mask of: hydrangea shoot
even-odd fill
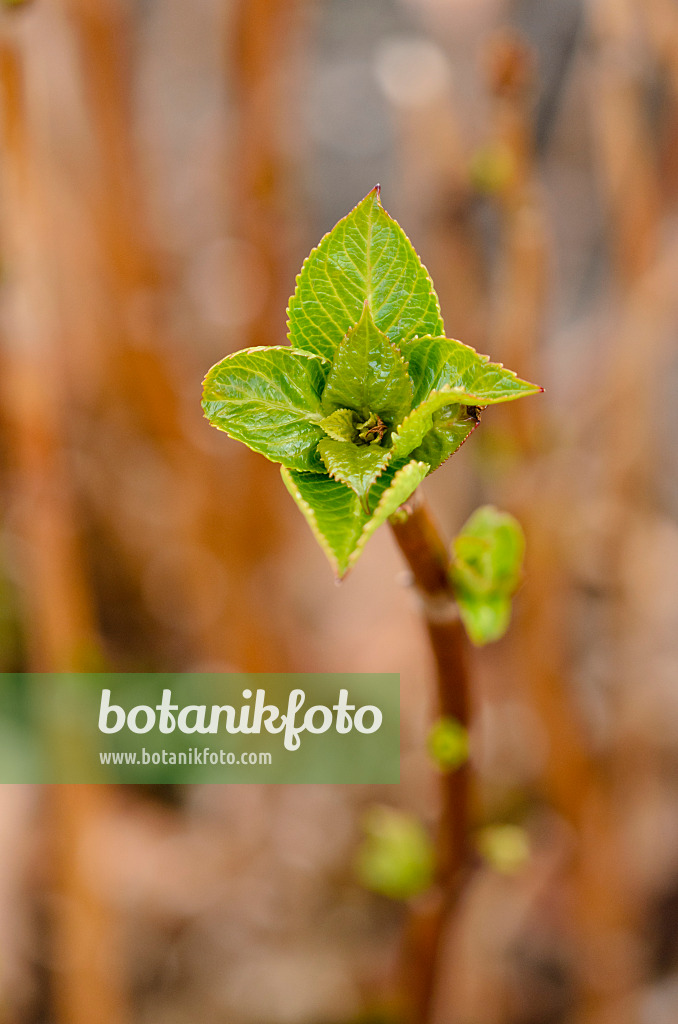
[[[437,297],[431,279],[401,227],[382,208],[378,185],[322,239],[303,264],[288,310],[288,346],[252,347],[227,356],[210,370],[204,382],[203,409],[210,423],[281,466],[283,480],[340,578],[354,565],[370,536],[411,496],[422,480],[450,457],[478,425],[478,411],[488,405],[514,400],[541,390],[468,346],[446,337]]]

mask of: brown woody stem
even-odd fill
[[[458,610],[449,576],[450,554],[428,509],[418,494],[390,520],[394,538],[412,573],[436,666],[437,706],[439,715],[453,717],[468,729],[470,717],[470,680],[468,664],[468,643]],[[445,919],[456,904],[471,866],[471,849],[469,841],[469,767],[465,764],[460,769],[441,775],[442,803],[438,843],[438,870],[439,894],[422,911],[427,920],[423,929],[416,910],[406,941],[408,955],[419,961],[418,969],[410,962],[411,998],[411,1019],[424,1022],[430,1019],[434,992],[436,967]],[[414,941],[416,935],[428,937],[423,945]],[[420,945],[418,953],[412,946]]]

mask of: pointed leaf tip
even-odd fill
[[[306,520],[331,565],[336,577],[343,578],[355,565],[370,537],[410,496],[428,473],[429,465],[413,461],[397,470],[388,467],[372,486],[370,495],[371,513],[366,511],[356,493],[343,483],[322,474],[304,473],[282,468],[281,473],[286,486]]]
[[[297,287],[288,305],[288,337],[294,347],[319,353],[331,359],[345,334],[359,321],[364,304],[368,301],[377,327],[394,343],[403,349],[415,336],[442,335],[444,330],[438,302],[431,279],[406,235],[380,204],[380,186],[376,187],[323,238],[306,260],[297,279]]]
[[[445,338],[421,337],[412,342],[408,350],[409,372],[414,384],[414,396],[413,403],[415,407],[434,391],[448,390],[460,404],[478,406],[500,403],[542,392],[541,386],[522,380],[512,371],[507,369],[500,363],[491,362],[489,357],[456,340]]]

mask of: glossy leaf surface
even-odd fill
[[[451,393],[451,399],[466,405],[484,406],[512,400],[540,392],[540,387],[518,378],[516,374],[497,363],[490,362],[489,357],[478,353],[474,349],[455,340],[439,337],[422,337],[413,342],[408,352],[409,370],[415,386],[413,405],[417,405],[433,391],[445,389]]]
[[[286,347],[260,347],[241,351],[227,357],[210,370],[204,382],[203,409],[210,423],[271,460],[299,470],[311,470],[322,467],[316,449],[318,441],[325,435],[319,423],[323,418],[321,399],[330,365],[324,358],[309,353],[298,352]]]
[[[408,499],[427,474],[428,465],[412,462],[397,470],[389,469],[376,482],[370,495],[372,513],[365,511],[357,494],[345,485],[322,474],[307,474],[282,469],[282,475],[285,483],[333,567],[337,576],[341,577],[354,566],[369,539],[378,527]]]
[[[412,383],[400,353],[374,324],[367,304],[357,325],[346,333],[333,358],[333,363],[322,398],[323,409],[328,413],[340,408],[354,409],[366,418],[374,413],[389,423],[398,424],[410,410],[412,401]]]
[[[350,442],[324,438],[319,442],[318,449],[329,474],[332,478],[340,481],[348,486],[361,498],[366,498],[370,489],[386,467],[391,458],[391,452],[378,445],[356,445]]]
[[[384,211],[380,199],[380,189],[376,187],[322,239],[306,260],[297,279],[297,286],[288,308],[289,341],[293,346],[331,357],[344,336],[360,319],[363,307],[367,301],[377,327],[402,348],[416,335],[442,335],[444,330],[437,297],[431,280],[409,240],[398,224]]]
[[[431,451],[436,450],[435,456],[425,459],[434,469],[457,448],[461,445],[476,424],[475,420],[468,414],[466,406],[457,404],[456,397],[448,391],[433,392],[404,419],[393,435],[392,442],[394,459],[401,458],[419,449],[431,431],[435,431],[440,437],[428,439]]]

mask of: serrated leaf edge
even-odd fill
[[[388,219],[394,222],[414,251],[428,283],[430,287],[430,291],[433,297],[439,320],[444,330],[444,322],[439,298],[433,282],[432,277],[426,265],[424,264],[418,251],[407,234],[399,223],[385,209],[381,203],[380,197],[381,185],[377,185],[372,191],[377,191],[377,203],[380,208]],[[419,337],[415,335],[408,342],[413,341]]]
[[[316,540],[328,559],[335,575],[341,579],[342,572],[338,559],[319,527],[314,509],[303,497],[291,477],[290,470],[281,465],[281,475],[287,489],[305,518]]]
[[[401,365],[404,372],[410,383],[411,393],[410,404],[410,408],[405,418],[412,412],[412,407],[411,403],[413,399],[414,391],[414,384],[409,373],[409,367],[401,349],[395,342],[390,341],[386,335],[385,336],[388,343],[394,351],[396,359]]]
[[[286,320],[287,338],[291,342],[291,306],[307,266],[326,240],[342,223],[350,218],[362,204],[366,202],[372,195],[376,195],[377,203],[381,207],[380,196],[381,186],[378,184],[331,228],[323,235],[317,244],[310,251],[304,260],[300,269],[295,278],[295,288],[288,301],[286,312]],[[323,330],[317,329],[329,342],[333,341]]]
[[[320,457],[326,469],[328,477],[347,486],[362,502],[362,497],[348,482],[337,470],[333,471],[329,469],[321,452],[319,452]],[[367,501],[370,490],[388,467],[391,460],[391,452],[385,450],[386,459],[383,466],[378,470],[371,483],[365,496]],[[340,443],[350,444],[352,443],[340,438]],[[369,508],[364,510],[368,512]]]
[[[439,396],[447,395],[451,390],[449,386],[445,385],[441,389],[431,391],[428,396],[424,399],[415,407],[411,409],[398,426],[391,434],[392,448],[395,449],[398,441],[402,438],[401,430],[414,416],[418,414],[423,407]],[[441,402],[440,405],[434,403],[431,414],[448,405],[462,405],[463,404],[452,400],[448,402]],[[415,450],[422,441],[431,428],[422,435],[422,439],[409,451]],[[407,452],[400,452],[397,457],[404,458],[410,453]]]
[[[454,455],[459,452],[461,448],[469,439],[478,427],[481,421],[477,420],[471,428],[469,432],[460,443],[457,447],[452,450],[438,465],[435,471],[441,468]],[[425,434],[422,443],[426,436]],[[412,450],[416,452],[416,449]]]
[[[215,371],[226,362],[237,357],[258,352],[282,351],[286,353],[291,353],[308,358],[319,360],[328,364],[331,369],[332,362],[322,354],[296,348],[290,345],[279,345],[277,346],[254,346],[238,350],[228,354],[211,366],[205,375],[201,384],[204,404],[204,390],[212,374]],[[320,414],[319,419],[324,418]]]
[[[463,445],[468,441],[471,436],[479,426],[479,421],[477,421],[466,436],[456,448],[444,459],[442,461],[436,468],[437,469],[446,464],[447,461],[460,450]]]
[[[373,533],[383,524],[402,502],[391,511],[386,514],[382,519],[378,519],[379,513],[387,503],[387,499],[399,480],[407,472],[416,468],[424,471],[422,475],[408,497],[416,490],[430,470],[429,464],[415,460],[412,460],[396,472],[390,485],[382,495],[370,518],[363,528],[355,546],[348,559],[346,573],[354,567],[364,548]]]
[[[346,417],[341,417],[339,414],[348,413],[351,420],[356,411],[345,408],[339,408],[323,418],[319,423],[322,429],[328,437],[334,440],[351,443],[349,439],[342,436],[337,432],[333,431],[332,425],[328,425],[328,421],[341,419]]]
[[[429,285],[440,322],[444,329],[444,323],[439,299],[431,275],[411,240],[402,227],[388,212],[381,203],[381,185],[377,184],[353,208],[322,236],[317,245],[313,247],[304,260],[300,270],[295,277],[295,288],[288,302],[286,310],[286,329],[288,341],[292,342],[291,331],[291,318],[290,305],[294,298],[307,265],[328,237],[337,227],[353,215],[358,208],[372,196],[374,196],[373,205],[378,207],[388,219],[392,221],[403,234],[415,253]],[[332,337],[316,326],[317,331],[332,343]],[[370,312],[372,312],[371,293],[365,301],[370,304]],[[416,335],[408,341],[419,340]],[[334,346],[335,353],[340,342]]]
[[[456,389],[450,385],[445,385],[439,389],[434,389],[418,404],[420,405],[434,392],[442,392],[446,387],[458,397],[458,404],[466,404],[483,406],[502,403],[544,392],[545,388],[519,377],[517,372],[506,367],[500,362],[457,339],[441,336],[426,335],[412,340],[423,341],[446,341],[459,345],[471,352],[485,364],[502,370],[514,380],[528,387],[529,391],[512,395],[503,396],[497,399],[489,400],[479,395],[474,395],[461,389]],[[417,384],[410,372],[413,385],[416,391]],[[409,359],[407,365],[409,374]]]
[[[411,411],[411,403],[414,390],[414,385],[410,375],[408,365],[399,346],[390,340],[387,334],[378,327],[375,323],[369,299],[366,299],[363,305],[363,309],[360,318],[355,324],[351,325],[335,348],[334,357],[330,364],[334,370],[336,357],[340,347],[357,331],[367,313],[369,320],[369,325],[375,330],[387,347],[391,349],[394,357],[410,386],[410,409],[406,415]],[[328,416],[340,410],[336,409]]]
[[[282,465],[280,458],[273,458],[254,446],[248,441],[241,437],[234,436],[227,428],[215,422],[208,416],[205,406],[208,401],[217,400],[206,397],[205,392],[208,385],[212,383],[211,376],[227,361],[241,356],[259,352],[281,351],[308,358],[320,360],[331,368],[331,361],[321,354],[295,348],[287,345],[279,346],[253,346],[228,354],[216,363],[209,369],[202,382],[201,399],[201,406],[204,418],[208,424],[224,433],[233,440],[243,444],[251,450],[274,464]],[[310,423],[315,423],[319,425],[323,417],[322,412],[314,413],[309,411],[304,418]]]

